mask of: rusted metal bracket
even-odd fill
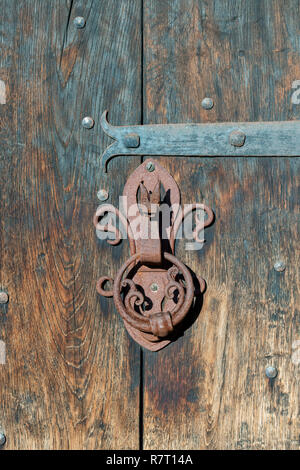
[[[204,292],[206,282],[200,277],[196,277],[175,255],[175,239],[184,218],[193,211],[200,209],[207,216],[201,220],[197,219],[193,234],[194,239],[200,241],[198,237],[201,230],[212,223],[214,216],[212,210],[203,204],[191,204],[183,211],[180,205],[180,191],[172,176],[157,162],[153,163],[148,159],[134,171],[127,181],[123,193],[123,200],[126,201],[127,211],[122,211],[109,204],[101,204],[94,215],[94,224],[98,233],[113,232],[116,239],[107,241],[114,246],[121,240],[121,232],[112,222],[104,223],[105,218],[109,213],[118,216],[128,236],[130,247],[130,257],[120,268],[114,280],[106,276],[101,277],[97,283],[97,289],[100,294],[107,297],[113,296],[115,305],[130,335],[142,346],[153,351],[161,349],[175,339],[193,303],[195,296]],[[170,208],[169,212],[164,212],[165,217],[160,217],[163,204]],[[113,282],[113,289],[105,290],[104,285],[107,281]]]
[[[115,126],[110,125],[107,120],[107,110],[101,116],[101,123],[103,131],[116,141],[105,150],[101,158],[102,164],[107,172],[107,164],[110,159],[116,156],[136,155],[159,156],[255,156],[300,156],[300,121],[231,123],[178,124]]]

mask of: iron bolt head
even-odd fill
[[[88,116],[87,116],[83,118],[82,122],[82,126],[87,129],[89,129],[93,128],[95,123],[92,117]]]
[[[276,377],[278,374],[278,372],[276,368],[272,366],[267,366],[265,370],[266,376],[270,379],[276,378]]]
[[[104,189],[100,189],[97,194],[98,199],[101,201],[105,201],[107,200],[109,196],[108,192]]]
[[[86,23],[84,17],[78,16],[77,18],[76,16],[73,22],[76,27],[76,28],[80,29],[84,28]]]
[[[124,143],[127,148],[136,148],[140,146],[140,138],[138,134],[134,133],[129,133],[124,136]]]
[[[214,104],[213,100],[211,98],[207,97],[205,97],[202,101],[202,103],[201,104],[204,109],[209,110],[213,108]]]
[[[0,433],[0,447],[3,447],[5,445],[6,441],[6,436],[2,433]]]
[[[242,147],[244,144],[246,139],[246,135],[242,131],[237,129],[231,132],[229,139],[231,145],[237,147]]]
[[[0,292],[0,304],[6,304],[8,302],[9,298],[7,293],[5,292]]]
[[[154,163],[150,161],[150,162],[147,163],[146,168],[149,172],[151,172],[155,170],[155,165]]]
[[[159,288],[157,284],[156,283],[152,283],[154,284],[151,284],[150,288],[152,292],[157,292]]]
[[[285,271],[286,267],[285,263],[282,261],[278,261],[274,264],[274,268],[277,272],[281,272]]]

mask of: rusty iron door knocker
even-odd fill
[[[111,224],[102,225],[101,220],[106,212],[114,212],[126,227],[130,244],[131,257],[120,269],[116,276],[113,289],[109,291],[104,290],[103,285],[108,280],[113,282],[111,278],[101,276],[96,287],[101,295],[114,297],[115,305],[132,337],[141,345],[155,352],[168,344],[176,335],[193,302],[195,291],[190,270],[176,258],[174,252],[176,235],[183,220],[188,214],[201,206],[202,211],[206,214],[206,220],[196,221],[196,227],[193,234],[197,242],[199,231],[212,223],[214,215],[211,209],[204,205],[193,204],[184,210],[180,210],[180,192],[174,180],[162,166],[148,159],[131,175],[125,186],[123,195],[132,206],[138,198],[143,205],[142,214],[126,216],[111,205],[105,204],[99,207],[94,218],[94,223],[98,231],[107,231],[115,233],[115,240],[108,240],[112,244],[117,244],[121,239],[119,230]],[[115,126],[109,123],[106,110],[101,117],[101,125],[104,132],[115,141],[104,150],[101,159],[102,168],[106,173],[108,161],[117,156],[183,156],[203,156],[207,157],[220,156],[246,157],[277,156],[300,156],[300,128],[299,121],[266,122],[251,122],[160,124]],[[161,203],[161,187],[169,199],[173,210],[169,226],[162,229],[156,216],[157,208]],[[139,216],[142,237],[136,237],[133,228]],[[198,276],[199,291],[204,292],[205,282]],[[163,235],[167,235],[168,244]]]
[[[172,176],[159,164],[148,159],[136,169],[128,179],[123,192],[123,199],[126,203],[126,214],[110,204],[101,204],[94,215],[94,224],[98,232],[113,232],[116,239],[107,241],[114,246],[121,241],[121,230],[111,223],[102,223],[106,215],[113,214],[118,217],[128,237],[130,246],[130,257],[120,268],[114,280],[106,275],[97,281],[97,290],[101,295],[114,298],[115,307],[123,319],[126,328],[135,341],[149,350],[158,351],[175,339],[182,324],[192,305],[196,294],[195,282],[189,268],[176,258],[174,253],[176,235],[185,217],[193,211],[200,209],[206,216],[201,221],[196,217],[196,225],[193,231],[194,240],[199,241],[198,233],[212,223],[214,216],[212,210],[203,204],[191,204],[183,211],[180,205],[180,191]],[[168,224],[162,223],[161,210],[163,203],[172,210],[167,215]],[[201,277],[197,277],[198,290],[203,293],[206,283]],[[105,290],[104,285],[107,281],[113,282],[113,289]]]

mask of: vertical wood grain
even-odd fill
[[[1,251],[0,284],[10,295],[9,305],[0,308],[0,339],[6,343],[6,364],[0,366],[0,427],[7,437],[6,449],[116,449],[139,448],[139,349],[128,337],[110,299],[100,299],[95,288],[96,281],[101,274],[114,274],[122,258],[128,254],[126,243],[114,249],[96,239],[92,218],[99,202],[96,197],[99,188],[105,186],[110,196],[109,202],[116,204],[134,161],[117,159],[110,163],[108,176],[101,179],[99,157],[109,142],[104,136],[99,123],[100,114],[106,109],[110,109],[110,120],[115,124],[141,122],[141,0],[70,1],[18,0],[2,0],[1,5],[0,42],[0,79],[6,83],[6,105],[0,105],[1,133]],[[95,127],[88,131],[81,126],[81,119],[89,114],[95,118]],[[76,29],[72,21],[79,15],[86,19],[85,29]]]
[[[215,224],[206,230],[206,244],[200,252],[185,252],[183,241],[178,243],[176,255],[207,281],[207,289],[198,318],[181,339],[159,353],[144,352],[144,449],[299,449],[299,370],[294,349],[300,338],[299,316],[299,158],[167,158],[159,159],[175,178],[182,192],[183,203],[203,202],[214,209],[216,217]],[[299,16],[300,5],[298,0],[205,1],[199,0],[144,0],[144,123],[247,121],[299,119],[300,108],[291,103],[293,81],[300,78]],[[278,377],[270,382],[265,376],[265,367],[270,364],[278,367]],[[214,108],[208,112],[200,106],[205,95],[214,99]],[[288,267],[284,273],[275,272],[272,264],[282,258]]]

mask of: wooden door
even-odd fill
[[[299,449],[299,357],[300,341],[299,308],[299,158],[273,157],[157,158],[181,187],[183,203],[204,202],[215,210],[215,223],[205,231],[206,246],[199,252],[186,252],[181,241],[176,248],[178,257],[206,279],[207,287],[199,315],[182,337],[157,354],[141,349],[128,335],[111,299],[99,298],[94,285],[101,273],[114,275],[129,253],[127,242],[111,248],[96,238],[92,222],[99,188],[107,189],[110,203],[116,204],[128,177],[141,162],[138,157],[118,157],[111,161],[107,175],[101,172],[99,157],[109,143],[100,126],[100,114],[108,108],[112,124],[298,120],[300,106],[294,98],[300,74],[300,0],[96,0],[1,0],[0,108],[1,124],[1,230],[0,287],[10,300],[0,305],[0,429],[6,436],[6,449]],[[275,365],[279,373],[273,381],[266,377],[264,368]],[[96,123],[90,130],[81,126],[83,117],[92,116]],[[214,106],[208,111],[200,105],[205,96],[213,98]],[[75,28],[74,18],[84,16],[85,28]],[[282,259],[287,269],[276,272],[274,264]]]

